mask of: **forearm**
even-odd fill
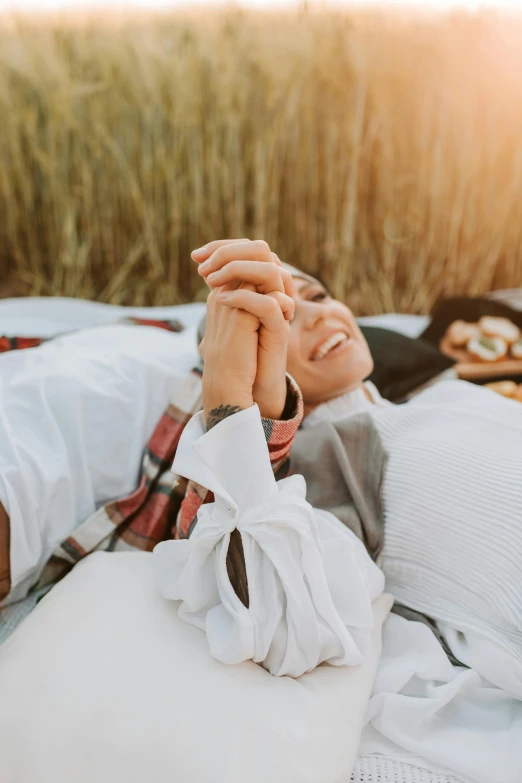
[[[205,414],[207,429],[208,431],[225,419],[243,410],[253,404],[253,400],[250,404],[240,404],[219,403],[216,401],[211,401],[205,409]],[[231,394],[228,398],[233,398]]]
[[[202,383],[202,400],[207,428],[210,429],[226,418],[254,405],[251,383],[242,378],[238,378],[232,373],[226,371],[226,367],[208,357],[204,367]]]
[[[261,409],[262,424],[269,451],[270,459],[274,472],[278,472],[283,464],[288,460],[294,439],[303,417],[303,404],[302,395],[299,388],[291,376],[286,375],[286,397],[280,416],[274,418],[265,415]],[[208,431],[225,419],[253,405],[252,396],[244,393],[220,390],[206,394],[203,399],[206,424]]]
[[[231,370],[227,363],[221,360],[221,356],[215,350],[205,355],[205,362],[202,383],[202,400],[207,428],[210,429],[226,418],[252,406],[254,404],[251,379],[239,376]],[[232,356],[229,363],[232,364]]]

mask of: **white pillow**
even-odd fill
[[[375,602],[375,627],[366,659],[358,668],[321,666],[297,680],[286,677],[276,678],[251,661],[229,667],[210,657],[204,633],[179,619],[176,603],[163,599],[154,588],[152,556],[146,553],[95,553],[77,566],[40,604],[0,649],[0,781],[23,783],[209,783],[349,783],[381,648],[381,627],[392,603],[388,595]]]

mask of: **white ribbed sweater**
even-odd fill
[[[522,404],[501,397],[486,389],[460,381],[445,381],[432,386],[404,405],[389,405],[370,384],[366,385],[375,402],[366,404],[381,434],[389,458],[383,488],[385,516],[385,543],[380,563],[386,577],[386,587],[397,600],[436,619],[458,658],[479,670],[490,681],[522,696]],[[328,403],[312,413],[307,425],[321,419],[336,418],[361,409],[361,393],[346,394],[343,414],[338,400],[333,411]]]

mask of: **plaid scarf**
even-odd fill
[[[164,412],[144,450],[138,487],[129,496],[111,501],[99,509],[78,527],[55,549],[38,582],[20,608],[15,604],[0,609],[0,643],[27,612],[27,602],[35,603],[34,597],[42,594],[70,571],[75,564],[94,551],[123,551],[131,549],[150,551],[161,541],[189,537],[197,521],[197,512],[202,504],[214,500],[213,494],[203,487],[172,472],[172,464],[181,435],[190,418],[201,409],[202,371],[197,366],[186,378],[180,390]],[[288,377],[288,398],[285,421],[262,420],[272,465],[277,478],[284,478],[289,472],[289,453],[303,414],[302,396],[294,382]],[[46,340],[38,338],[12,338],[0,337],[0,352],[36,347]],[[157,321],[132,318],[124,322],[157,327],[179,332],[184,328],[178,321]]]

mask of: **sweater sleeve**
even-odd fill
[[[285,407],[280,420],[273,420],[265,418],[261,419],[273,470],[277,478],[281,478],[288,474],[290,452],[295,436],[303,417],[303,400],[301,392],[293,378],[287,374],[287,397]]]

